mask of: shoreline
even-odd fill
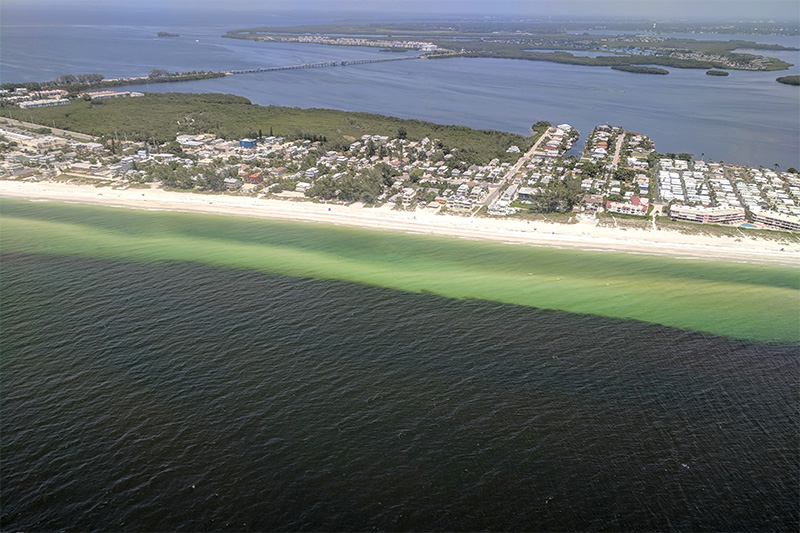
[[[0,180],[0,197],[33,200],[89,204],[123,208],[187,212],[229,216],[245,216],[265,219],[328,224],[368,229],[530,246],[541,246],[588,251],[602,251],[745,263],[800,266],[800,244],[785,246],[776,241],[760,239],[737,239],[684,234],[671,231],[598,227],[590,223],[563,224],[524,220],[449,216],[417,211],[395,211],[389,206],[365,208],[360,205],[325,204],[216,194],[210,195],[188,192],[173,192],[156,188],[142,189],[118,189],[88,185],[74,185],[58,182],[31,182]]]

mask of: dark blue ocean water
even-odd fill
[[[799,412],[800,357],[797,347],[750,343],[635,322],[560,313],[478,301],[460,301],[343,283],[281,277],[185,264],[135,265],[120,262],[7,253],[0,256],[0,365],[2,470],[0,528],[7,530],[661,530],[797,531],[800,525]]]
[[[800,98],[797,88],[776,83],[776,76],[800,73],[800,52],[780,52],[773,55],[796,65],[786,72],[732,72],[725,78],[706,76],[703,70],[671,69],[669,76],[649,76],[618,72],[604,67],[584,67],[541,62],[483,59],[398,62],[347,67],[253,74],[194,82],[137,86],[137,90],[179,92],[222,92],[245,96],[257,104],[353,110],[523,133],[537,120],[571,123],[586,135],[597,124],[610,123],[650,135],[661,152],[688,152],[711,159],[746,164],[800,168]],[[172,71],[221,70],[388,56],[376,50],[292,43],[278,44],[259,43],[221,38],[227,30],[247,27],[326,23],[349,18],[349,14],[279,14],[266,8],[246,12],[167,4],[159,8],[131,5],[99,10],[78,6],[39,8],[38,4],[15,3],[0,5],[0,82],[54,79],[64,73],[98,72],[110,77],[147,75],[155,67]],[[800,38],[788,36],[726,35],[719,38],[751,40],[800,47]],[[180,38],[156,38],[157,31],[180,33]],[[715,36],[695,35],[704,39]]]

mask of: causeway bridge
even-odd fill
[[[395,61],[413,60],[422,58],[420,56],[409,56],[405,57],[388,58],[380,59],[371,59],[349,60],[345,60],[340,62],[341,67],[342,66],[354,65]]]
[[[311,63],[287,66],[265,67],[246,69],[241,69],[226,71],[225,74],[230,75],[254,73],[304,69],[356,65],[394,61],[399,61],[420,59],[420,56],[407,56],[407,57],[375,59],[361,59]]]

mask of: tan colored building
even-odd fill
[[[756,213],[753,213],[753,220],[756,224],[765,226],[771,228],[795,232],[800,232],[800,218],[773,212],[760,212]]]
[[[673,205],[670,209],[669,215],[671,219],[708,224],[728,224],[726,225],[740,224],[745,222],[745,211],[741,208],[730,208],[693,206]]]

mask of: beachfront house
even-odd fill
[[[632,196],[629,202],[608,201],[606,204],[606,212],[613,213],[640,216],[646,216],[648,208],[648,199]]]
[[[412,188],[408,187],[402,190],[402,206],[406,207],[410,206],[413,202],[416,196],[416,190]]]
[[[472,200],[463,196],[457,195],[449,197],[446,204],[448,208],[457,211],[467,211],[471,209],[473,204]]]

